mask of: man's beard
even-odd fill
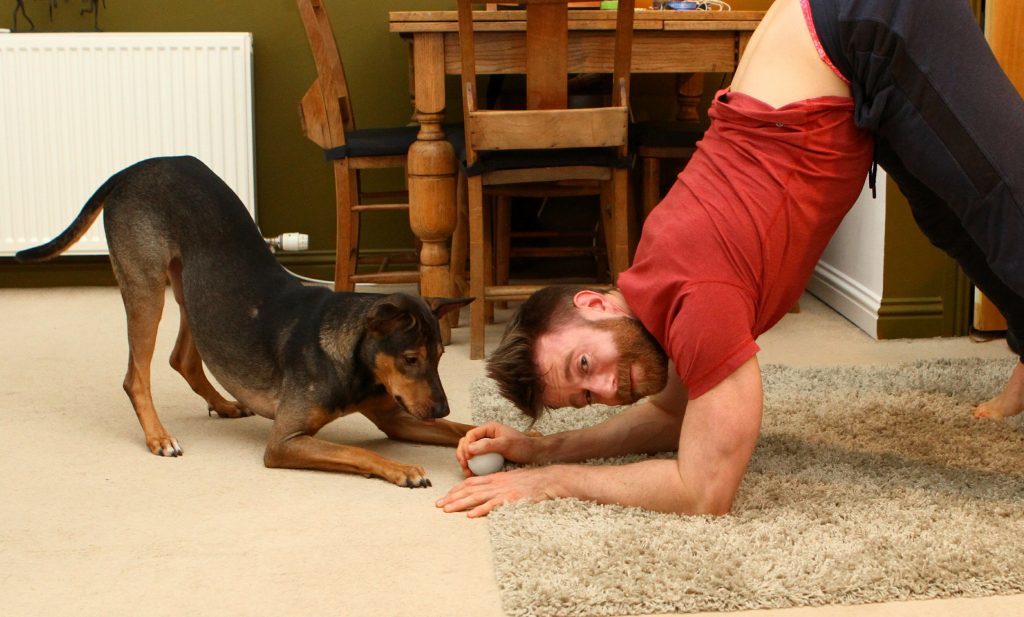
[[[623,317],[598,321],[594,326],[611,331],[619,356],[617,371],[617,395],[619,399],[632,403],[661,391],[666,386],[668,366],[667,355],[660,345],[636,318]],[[633,383],[630,369],[634,364],[637,368],[637,382]]]

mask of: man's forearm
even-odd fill
[[[731,506],[731,499],[723,502],[706,486],[687,486],[679,472],[677,460],[648,460],[632,464],[615,466],[557,465],[546,468],[555,494],[560,497],[572,497],[604,504],[614,504],[639,507],[656,511],[695,515],[702,514],[726,514]],[[734,486],[728,493],[734,494]]]
[[[593,458],[616,456],[635,453],[651,453],[676,450],[682,419],[682,410],[675,413],[663,410],[646,399],[596,426],[545,436],[538,439],[538,448],[534,463],[566,462],[577,462]]]
[[[658,405],[638,406],[592,429],[597,441],[614,449],[614,436],[622,436],[624,444],[648,443],[662,449],[679,448],[676,460],[650,460],[627,465],[614,466],[554,465],[542,479],[551,494],[599,502],[635,506],[661,511],[691,514],[724,514],[730,510],[757,441],[763,406],[763,398],[759,366],[756,357],[750,359],[710,391],[686,404],[684,414],[668,414]],[[664,446],[667,435],[678,436],[678,445]],[[563,445],[563,453],[575,451]]]

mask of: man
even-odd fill
[[[508,325],[504,339],[487,363],[504,396],[534,418],[545,407],[636,403],[622,413],[595,427],[547,436],[529,436],[493,422],[467,433],[456,454],[464,470],[469,456],[495,450],[516,463],[566,463],[633,452],[679,451],[676,460],[648,460],[620,467],[553,465],[465,479],[436,504],[446,510],[481,516],[508,500],[571,497],[671,512],[724,514],[730,509],[759,435],[763,397],[755,338],[776,323],[799,296],[827,242],[857,196],[874,157],[907,195],[916,220],[932,242],[956,258],[973,281],[1003,312],[1017,341],[1024,327],[1024,104],[993,58],[964,0],[777,0],[753,36],[729,89],[717,95],[710,111],[711,127],[677,183],[646,222],[633,266],[619,277],[617,292],[547,288],[526,301]],[[977,408],[978,416],[1006,416],[1024,410],[1024,365],[1020,363],[1001,395]]]

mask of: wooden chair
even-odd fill
[[[680,75],[678,90],[680,105],[676,119],[671,121],[650,121],[638,122],[630,126],[631,150],[636,154],[641,170],[641,220],[646,217],[662,198],[661,181],[662,162],[671,161],[676,164],[675,170],[681,169],[696,150],[696,143],[703,135],[704,127],[696,110],[704,90],[703,74]]]
[[[526,110],[478,110],[472,0],[458,0],[459,37],[465,133],[465,196],[468,211],[470,279],[470,295],[476,298],[471,307],[471,359],[483,358],[487,304],[494,301],[525,298],[536,288],[521,286],[493,286],[493,251],[489,209],[485,208],[484,188],[502,185],[573,180],[595,180],[603,183],[602,217],[613,277],[627,268],[629,257],[628,230],[628,107],[634,0],[620,0],[618,4],[612,74],[611,106],[568,110],[569,42],[567,0],[526,0],[525,58],[527,89]]]
[[[302,129],[306,137],[324,149],[325,158],[333,164],[335,183],[337,256],[335,266],[335,289],[352,291],[356,282],[383,283],[420,283],[419,270],[383,271],[389,260],[394,258],[418,265],[417,251],[413,248],[407,251],[377,256],[381,264],[376,273],[357,273],[358,266],[373,261],[360,253],[360,217],[362,213],[400,210],[408,211],[407,192],[369,192],[361,190],[360,172],[372,169],[405,168],[408,148],[416,140],[418,125],[357,130],[343,66],[323,0],[297,0],[298,9],[307,35],[317,71],[317,77],[303,97],[299,106]]]
[[[661,199],[662,162],[671,161],[677,165],[674,169],[677,173],[696,150],[696,143],[703,135],[703,127],[695,124],[672,122],[660,122],[652,121],[639,123],[631,126],[631,143],[641,169],[641,218],[645,218]]]
[[[532,263],[533,279],[544,278],[543,271],[551,270],[554,277],[583,277],[605,283],[609,281],[609,268],[602,226],[599,215],[596,224],[578,209],[600,201],[602,186],[596,180],[493,185],[485,187],[485,196],[493,209],[492,221],[494,285],[508,285],[511,277],[511,262],[513,258]],[[580,74],[570,77],[568,87],[568,106],[573,109],[610,105],[611,75]],[[487,75],[486,87],[481,87],[481,93],[487,100],[486,109],[518,109],[525,106],[526,94],[525,80],[507,80],[508,74]],[[469,296],[469,285],[465,263],[468,247],[467,211],[460,206],[457,229],[453,237],[452,270],[454,286],[463,295]],[[561,223],[566,204],[576,207],[575,225]],[[518,215],[519,225],[512,225],[513,212],[534,214],[533,222],[522,229],[523,217]],[[506,300],[487,304],[487,323],[493,323],[492,307],[507,308]],[[592,261],[592,274],[584,273],[584,261]],[[502,4],[498,8],[524,8],[515,4]],[[589,3],[569,2],[570,9]],[[551,269],[552,260],[562,262]],[[487,10],[495,10],[494,5],[488,4]],[[459,152],[464,157],[464,144]]]

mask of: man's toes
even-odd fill
[[[1021,413],[1020,407],[1012,403],[1008,403],[1006,397],[997,397],[989,401],[980,404],[973,410],[973,416],[980,419],[987,418],[1007,418]]]

